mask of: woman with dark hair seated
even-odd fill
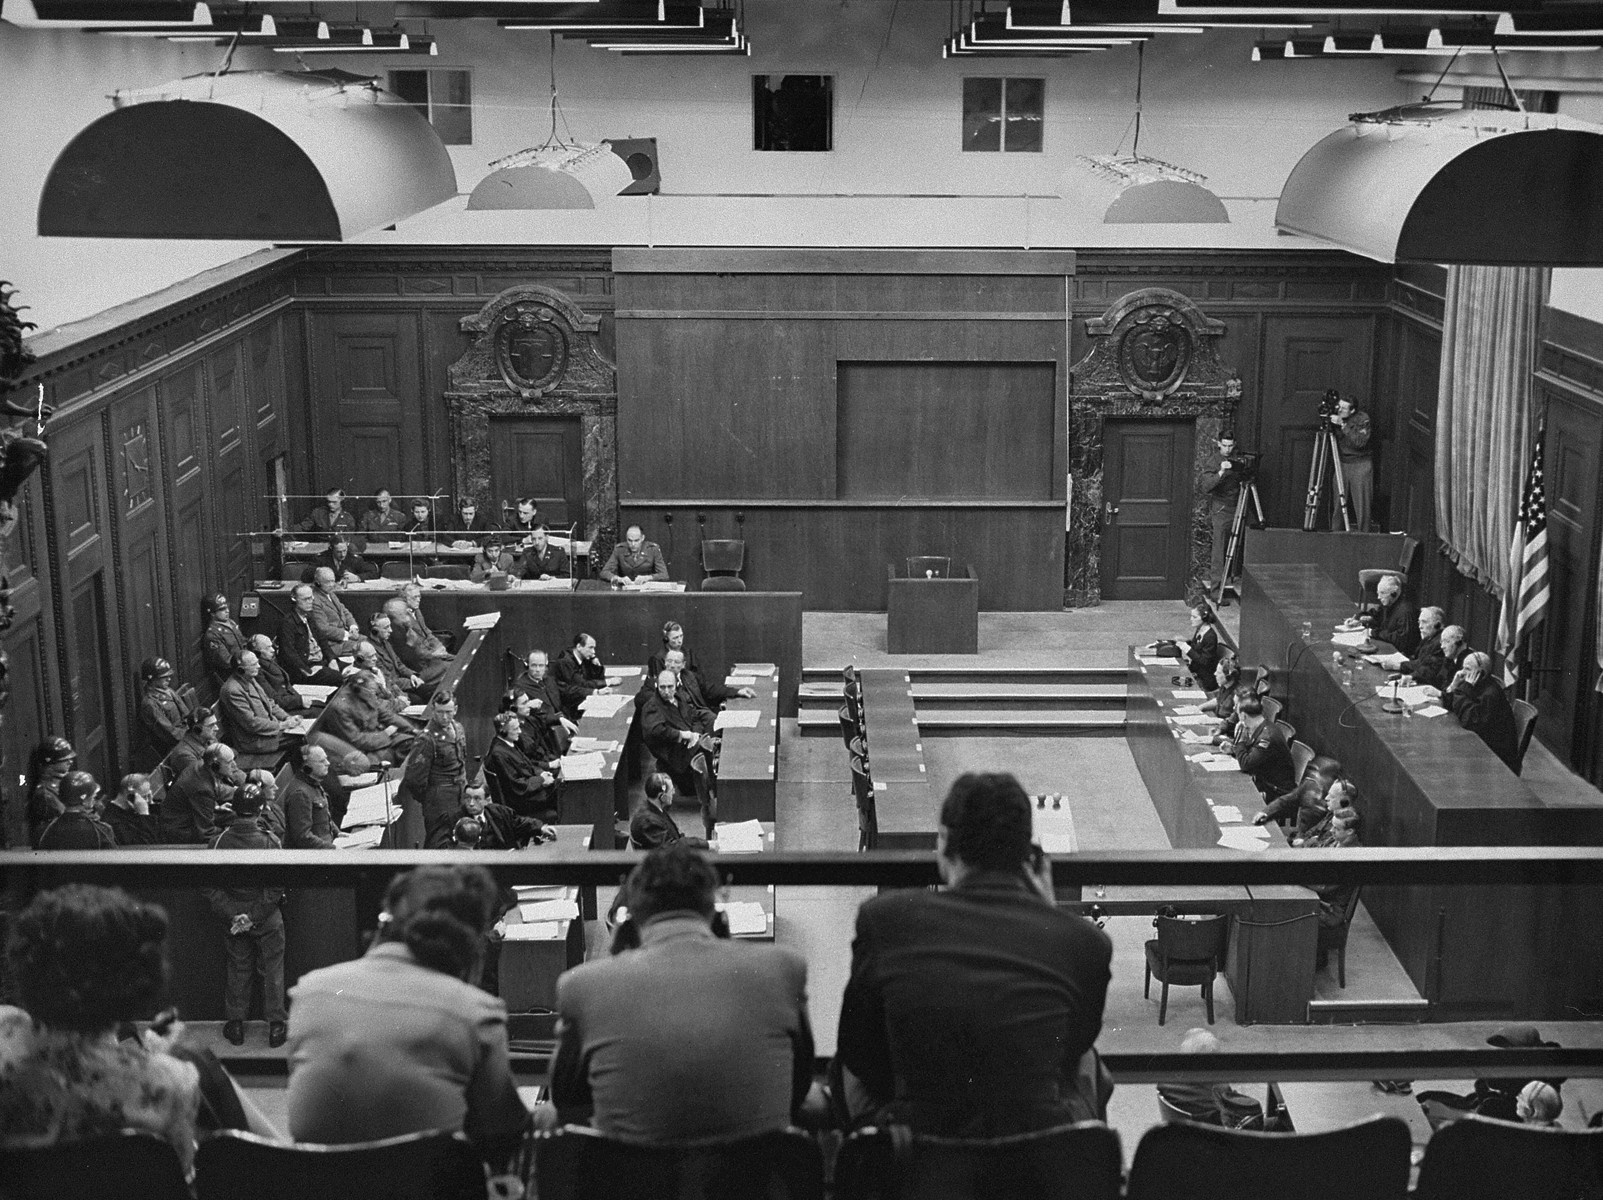
[[[1212,610],[1206,602],[1199,600],[1191,605],[1193,627],[1185,649],[1185,659],[1189,670],[1195,678],[1197,686],[1210,693],[1216,692],[1220,687],[1215,673],[1221,657],[1221,648]]]
[[[76,1141],[133,1128],[170,1142],[187,1172],[193,1159],[200,1094],[196,1067],[169,1055],[167,1039],[148,1034],[144,1044],[116,1040],[118,1022],[147,1019],[154,1013],[166,983],[166,916],[161,908],[134,899],[120,890],[74,884],[39,894],[12,922],[6,957],[24,1009],[0,1006],[0,1146],[14,1148]]]
[[[485,936],[500,911],[500,894],[489,872],[478,866],[429,866],[399,875],[389,886],[374,943],[363,957],[305,974],[291,992],[288,1105],[291,1132],[298,1141],[346,1144],[440,1129],[464,1132],[489,1162],[510,1156],[529,1120],[510,1075],[505,1003],[477,987],[485,952]]]

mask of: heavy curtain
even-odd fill
[[[1448,273],[1437,412],[1435,494],[1437,530],[1445,551],[1462,572],[1501,596],[1509,581],[1509,550],[1534,424],[1530,395],[1540,313],[1547,296],[1549,271],[1543,268],[1452,266]]]

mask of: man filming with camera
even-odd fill
[[[1372,429],[1370,416],[1357,408],[1355,399],[1332,389],[1325,394],[1325,401],[1321,406],[1321,414],[1336,435],[1341,467],[1352,516],[1351,531],[1367,532],[1369,525],[1373,478],[1370,444]],[[1342,529],[1340,513],[1333,510],[1331,529],[1336,532]]]
[[[1226,432],[1221,434],[1216,443],[1220,457],[1217,469],[1203,476],[1203,487],[1208,496],[1208,513],[1212,534],[1210,577],[1202,582],[1204,589],[1211,592],[1220,584],[1234,586],[1233,581],[1226,578],[1225,558],[1230,533],[1243,485],[1247,481],[1248,469],[1252,456],[1238,454],[1234,434]]]

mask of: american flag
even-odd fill
[[[1548,568],[1547,508],[1543,480],[1544,428],[1538,432],[1510,550],[1510,580],[1503,604],[1499,633],[1499,646],[1504,656],[1504,682],[1511,687],[1519,679],[1519,669],[1523,661],[1522,646],[1529,632],[1543,619],[1551,598]]]

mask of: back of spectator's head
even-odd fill
[[[954,780],[941,808],[940,823],[944,836],[944,855],[971,868],[986,870],[1013,870],[1023,866],[1031,852],[1032,815],[1028,795],[1013,775],[1000,773],[965,773]]]
[[[92,804],[100,789],[98,783],[90,773],[75,769],[67,774],[60,785],[58,795],[64,808],[71,809],[87,808]]]
[[[1563,1110],[1562,1098],[1557,1090],[1551,1084],[1537,1080],[1527,1083],[1519,1092],[1516,1102],[1516,1112],[1522,1121],[1549,1125],[1555,1123]]]
[[[495,919],[499,894],[491,873],[479,866],[420,866],[396,877],[387,891],[380,920],[379,941],[403,943],[421,964],[465,980],[470,978],[482,960],[484,935]]]
[[[1221,1044],[1217,1036],[1209,1030],[1199,1027],[1193,1027],[1184,1033],[1179,1048],[1182,1053],[1217,1053],[1221,1048]]]
[[[147,658],[141,665],[140,676],[142,682],[148,683],[163,679],[172,679],[174,672],[172,665],[167,659],[160,657]]]
[[[631,873],[625,885],[625,900],[631,916],[637,924],[668,912],[691,911],[710,920],[715,912],[719,878],[716,870],[705,854],[680,842],[652,850]]]
[[[50,1028],[91,1033],[108,1031],[120,1021],[145,1019],[154,1014],[167,980],[164,947],[168,921],[161,907],[137,900],[120,889],[71,884],[36,895],[28,906],[12,918],[7,948],[10,972],[17,985],[22,1005],[35,1020]]]

